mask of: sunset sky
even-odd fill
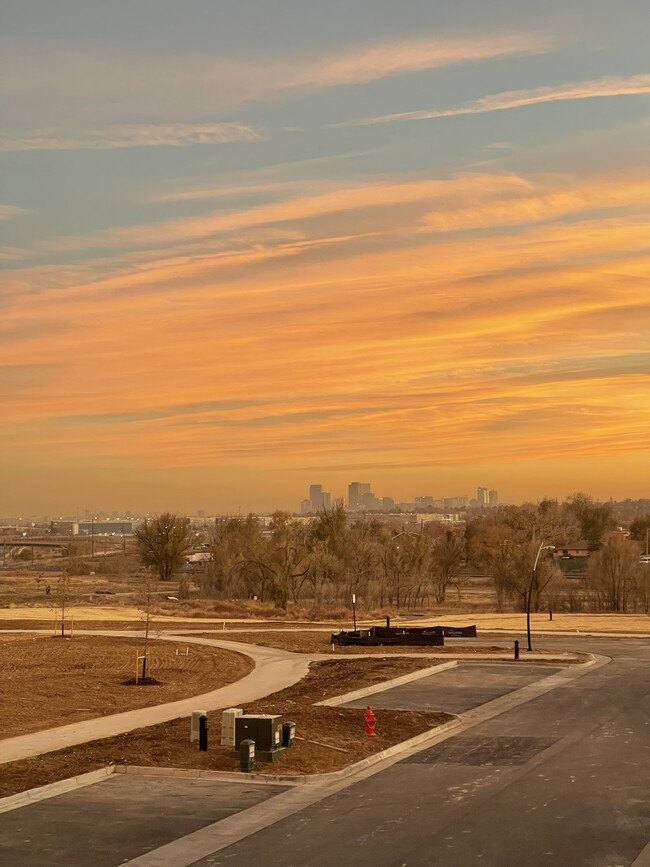
[[[498,488],[502,500],[516,502],[583,489],[601,498],[650,496],[650,14],[648,0],[400,0],[4,0],[0,14],[0,397],[0,514],[74,514],[77,509],[216,511],[297,509],[311,482],[341,496],[351,480],[369,481],[379,497],[475,495],[477,484]]]

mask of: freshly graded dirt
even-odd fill
[[[343,646],[332,646],[329,632],[305,631],[284,631],[255,632],[228,630],[226,632],[210,633],[206,632],[201,635],[221,640],[229,640],[303,653],[328,653],[334,657],[339,656],[367,654],[391,655],[396,654],[423,654],[428,656],[450,654],[465,654],[469,656],[480,653],[513,654],[512,645],[493,645],[471,644],[463,645],[455,644],[444,646],[375,646],[365,647]]]
[[[96,636],[76,636],[69,638],[15,634],[0,634],[0,739],[114,713],[165,703],[215,689],[241,679],[253,669],[253,661],[238,653],[200,645],[189,645],[189,655],[185,655],[186,645],[174,642],[149,640],[149,670],[157,685],[125,685],[126,681],[135,679],[135,655],[143,653],[143,642],[138,639]]]
[[[449,714],[383,710],[377,712],[376,738],[365,736],[363,709],[313,707],[314,702],[402,675],[432,665],[434,660],[405,659],[388,660],[333,660],[312,664],[309,675],[296,685],[244,707],[245,712],[278,713],[296,723],[299,740],[277,763],[258,764],[256,773],[287,774],[319,773],[337,770],[452,719]],[[220,747],[221,712],[208,714],[209,750],[203,754],[196,744],[189,745],[189,718],[181,719],[110,738],[0,766],[0,797],[87,772],[113,763],[150,766],[239,771],[239,764],[230,747]],[[346,752],[325,747],[335,746]]]

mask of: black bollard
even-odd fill
[[[390,616],[387,616],[386,619],[386,627],[389,628],[390,628]]]
[[[208,735],[207,716],[203,714],[199,717],[199,751],[207,751],[208,747]]]
[[[514,644],[514,659],[517,660],[519,659],[519,641],[515,639]]]
[[[255,742],[249,738],[241,741],[239,746],[240,762],[240,770],[245,773],[248,773],[254,770],[256,766],[255,751]]]
[[[549,620],[552,621],[553,619],[553,614],[552,610],[549,609]]]

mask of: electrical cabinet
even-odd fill
[[[236,741],[235,724],[235,720],[243,715],[243,710],[240,708],[228,708],[222,712],[221,745],[231,746],[234,747]]]
[[[246,714],[235,719],[235,748],[239,749],[240,742],[247,739],[254,741],[257,761],[274,761],[284,753],[283,740],[283,717],[278,715],[252,715]]]

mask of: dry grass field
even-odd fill
[[[152,640],[149,645],[149,664],[152,678],[160,683],[151,685],[125,685],[135,674],[135,656],[142,651],[142,641],[127,638],[92,636],[77,636],[69,640],[58,636],[0,635],[0,737],[9,737],[118,712],[160,704],[215,689],[238,680],[253,669],[252,660],[240,654],[215,648],[191,645],[188,655],[176,655],[176,650],[185,654],[185,645]]]
[[[551,622],[548,613],[532,613],[531,618],[531,629],[539,631],[552,632],[559,631],[650,634],[650,616],[643,614],[572,614],[554,613]],[[428,616],[404,622],[413,625],[434,625],[438,624],[459,625],[466,625],[470,622],[476,624],[481,633],[494,629],[512,630],[520,632],[526,628],[526,613],[512,613],[496,614],[480,613],[469,616],[466,614],[438,616]]]

